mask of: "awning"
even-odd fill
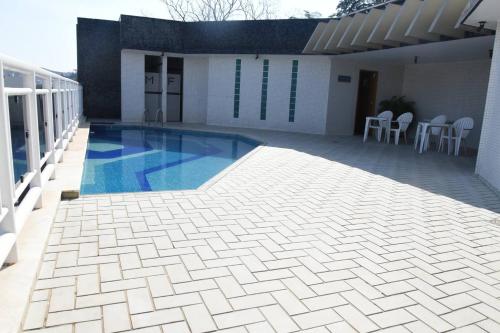
[[[318,23],[303,52],[307,54],[340,54],[394,47],[457,39],[485,34],[492,34],[487,30],[480,30],[462,24],[462,16],[469,8],[469,0],[395,0],[338,18],[334,18],[328,22]]]

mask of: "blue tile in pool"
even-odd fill
[[[92,124],[89,139],[81,188],[81,194],[88,194],[173,190],[196,189],[235,161],[249,152],[261,143],[238,135],[179,130],[146,128],[138,126],[104,125],[98,125]]]

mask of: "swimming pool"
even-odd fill
[[[181,130],[153,128],[134,126],[91,124],[90,132],[81,187],[81,194],[88,194],[196,189],[238,159],[246,154],[259,145],[259,142],[237,135]]]

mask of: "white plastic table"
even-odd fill
[[[442,128],[447,131],[448,137],[448,155],[452,154],[452,145],[451,147],[452,139],[452,124],[433,124],[427,121],[422,121],[418,123],[416,135],[415,140],[415,144],[414,149],[417,149],[419,141],[420,142],[419,149],[419,154],[423,153],[424,148],[425,144],[426,134],[429,129],[433,127],[437,127]]]

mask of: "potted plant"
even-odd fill
[[[381,101],[379,104],[379,113],[387,110],[393,112],[393,119],[395,120],[402,114],[407,112],[411,112],[415,116],[416,111],[415,102],[407,100],[405,96],[394,96],[389,99]]]

